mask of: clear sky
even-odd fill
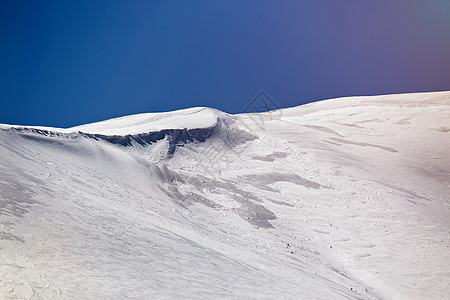
[[[243,112],[248,104],[259,91],[264,90],[279,107],[290,107],[317,100],[345,96],[427,91],[450,90],[450,0],[386,0],[368,1],[346,0],[277,0],[133,1],[129,0],[49,1],[0,0],[0,123],[67,127],[135,113],[165,111],[196,106],[212,107],[231,113]]]

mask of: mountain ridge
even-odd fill
[[[69,133],[82,132],[80,133],[102,134],[102,130],[96,132],[95,129],[88,128],[100,125],[111,126],[111,123],[117,123],[131,119],[131,124],[138,121],[142,122],[146,120],[152,122],[157,121],[159,117],[163,119],[168,117],[180,115],[194,115],[205,111],[209,112],[203,116],[226,117],[248,115],[258,115],[278,111],[284,112],[302,109],[302,110],[326,104],[333,104],[339,106],[348,106],[347,101],[358,100],[362,100],[367,103],[373,101],[378,104],[391,98],[406,100],[395,103],[389,102],[390,104],[405,105],[416,103],[424,104],[423,101],[424,96],[431,99],[426,100],[437,105],[437,101],[447,100],[450,91],[440,91],[436,92],[407,93],[399,94],[394,94],[370,96],[359,96],[341,97],[317,101],[288,108],[281,108],[270,111],[232,114],[226,113],[214,108],[208,107],[195,107],[182,109],[166,112],[159,112],[141,113],[128,115],[85,124],[67,128],[49,127],[45,126],[0,124],[0,129],[16,128],[33,129],[51,132]],[[159,130],[170,129],[199,129],[203,127],[197,127],[191,128],[191,125],[172,124],[168,127],[135,133],[132,131],[126,132],[122,135],[131,135],[143,133],[155,132]],[[118,133],[112,133],[109,135],[121,135]],[[208,127],[215,124],[217,122],[212,122]]]
[[[422,298],[445,299],[450,290],[450,267],[446,263],[450,258],[450,200],[448,195],[450,172],[450,138],[450,92],[439,93],[399,95],[318,102],[298,107],[256,114],[222,115],[216,111],[202,110],[208,117],[195,123],[212,129],[209,135],[200,134],[198,139],[188,135],[177,141],[169,139],[171,132],[141,143],[132,137],[139,137],[140,125],[134,127],[129,141],[110,142],[95,133],[46,131],[41,128],[25,128],[3,125],[0,131],[0,250],[0,294],[4,299],[25,298],[35,299],[112,298],[226,298],[230,299],[299,298],[401,299]],[[184,118],[175,117],[175,122],[145,128],[179,127]],[[170,129],[188,133],[193,128],[181,128]],[[128,128],[116,123],[117,133]],[[150,116],[140,116],[134,125]]]

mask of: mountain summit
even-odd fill
[[[231,115],[209,108],[193,108],[165,113],[140,114],[64,129],[33,126],[0,125],[0,298],[5,299],[151,299],[155,298],[212,299],[446,299],[450,293],[450,137],[450,92],[425,93],[331,99],[291,108],[262,113]]]

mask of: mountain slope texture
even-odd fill
[[[66,129],[0,125],[0,299],[395,299],[449,299],[450,288],[450,92],[427,93],[333,99],[297,107],[256,114],[231,115],[209,108],[193,108],[168,113],[140,114]]]

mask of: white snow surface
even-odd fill
[[[167,113],[141,114],[66,129],[26,126],[0,125],[0,299],[388,299],[449,299],[450,289],[450,91],[382,96],[342,98],[258,114],[229,115],[210,108],[194,108]],[[159,138],[143,142],[133,136],[146,134]],[[128,136],[126,145],[106,136]],[[193,129],[205,131],[205,140],[197,139]],[[178,135],[180,130],[188,130],[180,139]],[[163,137],[154,134],[160,131],[166,132]]]
[[[73,130],[89,133],[109,135],[128,135],[152,132],[167,129],[185,129],[206,128],[215,126],[220,115],[225,114],[214,109],[203,107],[198,107],[163,113],[147,113],[122,117],[95,123],[69,128]]]
[[[158,131],[169,129],[185,129],[208,128],[216,125],[218,117],[226,114],[214,109],[203,107],[196,107],[169,112],[157,113],[145,113],[121,117],[89,124],[74,127],[65,129],[40,126],[24,126],[0,124],[0,128],[6,129],[11,127],[20,128],[38,129],[61,133],[81,132],[93,134],[125,136]]]

